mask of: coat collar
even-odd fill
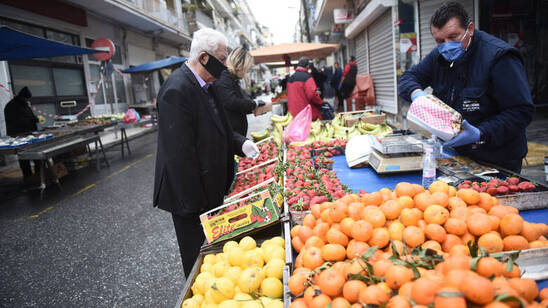
[[[205,103],[205,106],[209,113],[210,117],[221,134],[225,135],[225,130],[222,125],[220,117],[222,116],[221,112],[222,112],[221,108],[223,107],[216,103],[217,97],[214,92],[211,86],[209,88],[210,93],[212,93],[215,105],[217,104],[218,112],[218,116],[215,115],[215,112],[209,101],[209,96],[206,90],[201,87],[194,74],[186,64],[186,61],[184,66],[182,64],[181,68],[185,74],[185,75],[196,88],[203,98],[201,103]]]

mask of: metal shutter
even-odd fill
[[[391,113],[397,113],[397,108],[395,98],[395,82],[394,59],[394,46],[392,20],[392,10],[390,8],[368,27],[369,61],[369,71],[373,80],[376,99],[376,104],[380,106],[384,110]]]
[[[438,0],[419,0],[419,9],[420,31],[420,42],[421,58],[424,58],[432,49],[436,47],[436,44],[431,34],[430,27],[430,19],[436,9],[440,7],[443,2],[441,2]],[[474,18],[474,0],[458,0],[464,7],[470,16],[470,18],[473,22]],[[479,26],[475,24],[476,28]]]
[[[355,39],[356,59],[358,71],[358,74],[367,74],[368,72],[368,58],[366,40],[366,31],[364,31],[358,35]]]

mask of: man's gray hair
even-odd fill
[[[207,52],[212,55],[216,52],[220,45],[228,46],[228,42],[226,37],[222,33],[210,28],[204,28],[194,32],[190,50],[189,61],[197,60],[199,53],[203,51]]]

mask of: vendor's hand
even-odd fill
[[[246,156],[247,157],[254,158],[258,156],[260,151],[259,150],[255,143],[249,140],[247,140],[243,143],[242,147],[242,151]]]
[[[462,123],[462,130],[459,134],[449,141],[444,143],[442,147],[456,147],[473,143],[480,141],[481,133],[479,129],[469,124],[465,119]]]
[[[416,100],[415,99],[419,97],[425,96],[428,94],[421,89],[415,89],[411,94],[411,100],[412,102]]]

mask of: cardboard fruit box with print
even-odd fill
[[[205,213],[199,216],[208,244],[217,243],[265,226],[266,226],[280,219],[279,205],[276,203],[284,198],[273,198],[268,190],[264,190],[225,204]]]

